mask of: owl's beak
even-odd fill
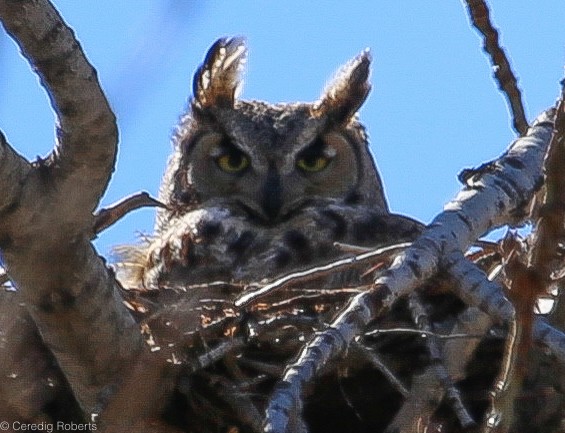
[[[279,173],[273,165],[269,169],[266,180],[262,188],[261,195],[261,206],[264,213],[271,221],[275,220],[279,217],[283,201],[283,194],[281,181]]]

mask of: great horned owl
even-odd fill
[[[136,249],[135,265],[126,280],[132,285],[153,288],[185,286],[194,283],[218,280],[256,281],[343,254],[332,244],[337,241],[361,245],[377,246],[412,238],[422,228],[418,222],[389,213],[380,177],[369,151],[366,130],[357,119],[357,112],[369,93],[370,54],[366,50],[343,66],[316,102],[271,104],[259,101],[244,101],[237,98],[241,83],[239,74],[245,62],[247,52],[243,38],[219,39],[210,49],[194,77],[193,94],[187,114],[183,116],[173,138],[174,150],[161,186],[160,199],[168,208],[158,212],[155,234],[144,249]]]
[[[380,177],[370,152],[365,129],[357,119],[357,112],[369,93],[370,52],[364,51],[343,66],[316,102],[271,104],[259,101],[242,101],[237,97],[241,82],[239,75],[246,58],[245,44],[241,38],[219,39],[210,49],[194,77],[193,96],[173,138],[174,152],[169,162],[160,191],[160,201],[166,206],[158,212],[154,234],[143,246],[131,249],[118,275],[124,286],[139,289],[158,297],[159,312],[147,322],[160,348],[178,346],[178,341],[202,328],[203,304],[210,311],[233,314],[234,292],[227,293],[212,282],[241,283],[240,287],[346,255],[334,242],[374,247],[411,240],[423,230],[421,223],[389,212]],[[230,431],[230,425],[241,425],[221,403],[232,394],[252,395],[253,404],[262,411],[278,373],[296,354],[296,343],[308,338],[335,314],[337,305],[322,307],[314,304],[283,312],[252,311],[250,321],[256,323],[279,323],[272,335],[261,333],[235,356],[235,373],[223,362],[208,371],[184,377],[185,385],[178,388],[189,407],[186,417],[191,428],[199,424],[204,431]],[[311,413],[322,413],[306,417],[316,431],[350,431],[357,421],[333,376],[323,384],[333,383],[324,398],[308,406]],[[361,272],[349,270],[326,278],[317,288],[329,289],[362,285]],[[213,385],[218,375],[229,382],[235,374],[239,381],[258,384],[251,388],[219,392]],[[284,321],[287,313],[309,320],[309,324],[297,334],[295,325]],[[340,408],[332,413],[348,413],[345,424],[328,416],[328,403]],[[212,409],[207,401],[224,408],[220,417],[207,416]],[[249,415],[246,425],[259,422],[260,415]],[[220,344],[207,333],[206,347]],[[248,333],[240,320],[236,332]],[[235,315],[245,321],[246,311],[236,311]],[[240,408],[235,410],[240,415],[250,411]],[[369,371],[362,381],[376,374]],[[386,391],[379,398],[388,399]],[[264,370],[265,362],[273,366]],[[299,290],[310,290],[306,284]],[[284,322],[271,322],[276,317]]]

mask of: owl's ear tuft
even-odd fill
[[[242,83],[240,75],[247,58],[247,51],[245,39],[241,37],[223,38],[216,41],[209,50],[203,63],[195,73],[193,81],[193,98],[192,103],[194,109],[205,109],[215,106],[224,107],[233,107],[240,90]]]
[[[371,55],[368,48],[340,68],[333,79],[325,88],[319,101],[315,106],[314,112],[318,115],[325,115],[330,117],[335,121],[344,123],[349,121],[356,113],[364,102],[371,88],[369,81]]]

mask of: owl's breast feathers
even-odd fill
[[[306,208],[294,217],[275,226],[251,225],[247,215],[220,207],[194,210],[171,220],[158,236],[147,240],[146,244],[124,250],[122,264],[118,266],[118,277],[126,287],[151,289],[183,287],[220,280],[224,281],[248,283],[259,282],[292,271],[309,267],[347,255],[333,243],[338,242],[372,248],[412,240],[421,232],[423,225],[415,220],[396,214],[384,214],[364,206],[331,205]]]

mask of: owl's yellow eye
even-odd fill
[[[225,171],[225,172],[234,174],[243,172],[249,165],[249,158],[242,153],[238,152],[239,153],[230,153],[224,154],[220,156],[216,159],[217,164],[221,170]]]
[[[301,158],[297,161],[297,166],[301,169],[307,172],[317,172],[321,171],[326,168],[331,159],[324,156],[309,156]]]

